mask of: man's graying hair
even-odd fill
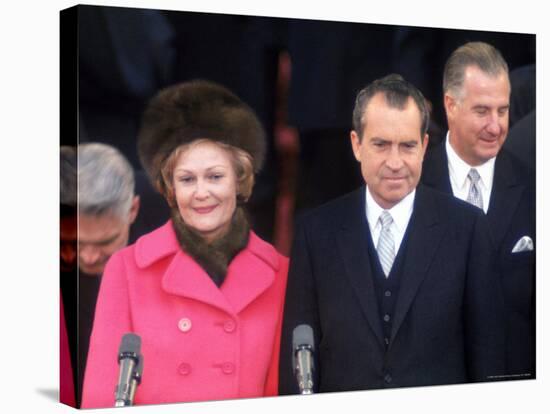
[[[429,116],[424,97],[420,91],[413,85],[397,74],[391,74],[383,78],[374,81],[360,91],[356,96],[355,105],[353,112],[353,127],[361,141],[366,124],[366,109],[370,101],[376,94],[380,93],[384,94],[388,106],[402,110],[406,107],[409,98],[412,98],[420,112],[421,120],[420,136],[423,138],[427,131],[429,122]]]
[[[78,207],[80,213],[92,215],[114,214],[120,218],[126,218],[129,213],[134,195],[135,182],[133,169],[125,157],[115,148],[105,144],[95,143],[86,143],[78,146]]]
[[[505,73],[508,77],[509,70],[506,62],[499,51],[491,45],[483,42],[469,42],[460,47],[453,52],[447,61],[444,68],[443,83],[443,89],[444,93],[450,93],[460,99],[462,90],[466,68],[470,66],[476,66],[484,73],[493,77],[498,77],[501,73]]]

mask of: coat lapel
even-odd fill
[[[419,185],[416,191],[413,214],[409,223],[407,244],[403,266],[403,272],[401,278],[401,285],[395,308],[395,312],[390,341],[390,347],[408,311],[411,306],[419,288],[426,276],[445,232],[445,227],[439,217],[439,211],[432,195]]]
[[[487,215],[497,247],[501,244],[520,201],[525,187],[514,173],[513,165],[505,152],[501,151],[496,159],[492,191]]]
[[[219,289],[205,271],[196,263],[194,259],[181,251],[178,252],[164,274],[162,283],[163,287],[167,292],[202,302],[219,308],[231,314],[236,315],[270,287],[275,279],[275,274],[279,267],[278,255],[273,247],[260,239],[251,231],[248,245],[233,260],[229,266],[227,275],[222,285]]]
[[[139,239],[136,245],[136,252],[135,257],[137,265],[142,269],[153,265],[161,259],[172,257],[162,276],[162,287],[166,292],[205,303],[223,310],[231,314],[236,314],[242,310],[259,296],[273,284],[279,265],[279,255],[271,245],[258,238],[252,231],[247,245],[233,260],[229,266],[226,278],[220,289],[193,258],[181,250],[177,240],[170,220],[166,225]]]
[[[162,277],[162,288],[169,293],[202,302],[221,309],[229,313],[233,314],[233,309],[231,305],[206,272],[196,263],[194,259],[182,251],[178,250]]]
[[[383,345],[383,337],[374,283],[368,251],[368,237],[371,237],[365,211],[365,186],[363,189],[356,191],[348,213],[344,215],[345,220],[337,235],[337,240],[340,253],[343,259],[345,273],[349,279],[354,290],[363,312],[371,328],[381,345]]]
[[[154,231],[142,237],[136,242],[135,257],[137,266],[143,269],[156,264],[163,259],[170,259],[162,274],[161,287],[168,293],[185,297],[210,304],[228,312],[232,312],[231,305],[222,294],[215,284],[201,267],[191,257],[180,249],[172,224],[171,219],[166,224]]]
[[[251,231],[248,246],[235,257],[228,269],[228,274],[224,283],[221,288],[221,292],[230,304],[235,313],[239,313],[269,288],[273,283],[275,279],[275,275],[279,267],[279,256],[275,249],[269,244],[260,239]]]

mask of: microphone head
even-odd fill
[[[294,328],[292,337],[293,349],[297,350],[295,349],[302,347],[309,347],[314,352],[314,341],[313,330],[310,325],[305,324],[301,324]]]
[[[132,356],[136,357],[139,355],[141,346],[141,339],[139,336],[132,333],[126,333],[122,338],[121,343],[119,349],[119,358],[126,356]]]

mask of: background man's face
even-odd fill
[[[508,132],[509,114],[510,84],[507,74],[503,72],[498,76],[494,77],[484,73],[477,66],[468,66],[465,71],[465,78],[461,94],[457,96],[447,93],[445,97],[445,106],[449,127],[451,144],[459,156],[467,163],[472,166],[480,165],[497,155],[505,140]]]
[[[389,209],[395,205],[416,188],[420,178],[423,159],[427,144],[427,134],[422,141],[420,134],[421,126],[421,118],[419,110],[411,97],[403,110],[388,106],[385,96],[380,93],[372,98],[366,108],[364,118],[365,127],[361,141],[356,133],[352,131],[351,138],[354,155],[361,164],[362,175],[374,199],[382,208]]]
[[[118,250],[127,245],[129,235],[130,221],[127,219],[122,219],[115,215],[111,214],[100,215],[100,216],[84,214],[80,213],[78,217],[78,265],[80,270],[85,273],[92,275],[101,275],[110,256]]]

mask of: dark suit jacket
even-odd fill
[[[530,113],[516,122],[514,126],[510,128],[508,135],[504,144],[504,148],[515,156],[533,171],[536,171],[536,111],[534,108]]]
[[[502,284],[507,315],[507,372],[515,378],[535,378],[535,251],[512,253],[512,249],[520,238],[526,235],[532,238],[535,247],[535,178],[530,170],[505,150],[501,150],[496,158],[493,185],[487,215],[489,225],[498,253],[498,263]],[[448,167],[448,162],[444,143],[427,154],[423,164],[422,183],[452,195]]]
[[[536,109],[536,64],[533,62],[532,64],[521,66],[511,71],[509,75],[511,87],[510,106],[509,116],[510,124],[510,129],[520,120]]]
[[[387,350],[383,341],[382,329],[368,251],[369,229],[365,213],[365,187],[314,210],[304,217],[296,234],[291,257],[282,336],[280,366],[280,394],[297,393],[291,364],[292,330],[299,324],[306,323],[313,327],[316,347],[315,364],[315,391],[322,392],[482,381],[503,373],[503,325],[500,319],[502,300],[492,265],[494,257],[485,219],[479,210],[451,197],[421,186],[415,195],[414,209],[409,226],[399,293],[394,314],[392,332]]]

